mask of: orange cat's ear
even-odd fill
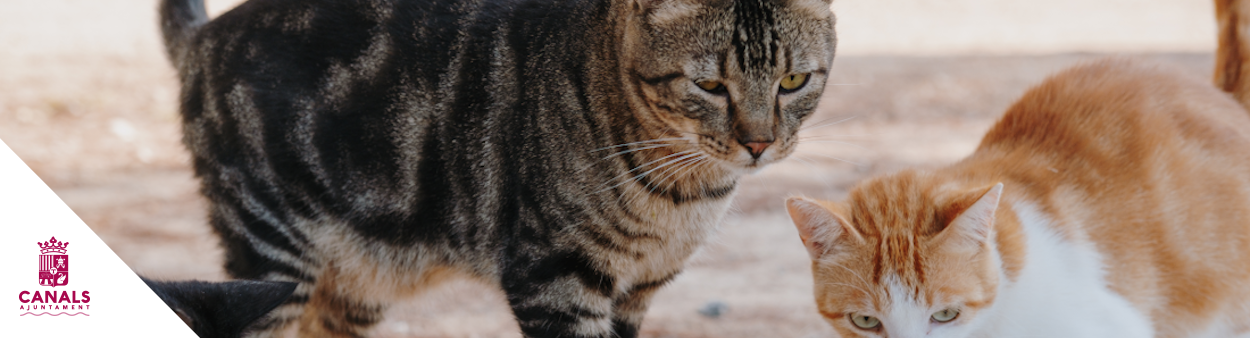
[[[836,242],[844,237],[849,236],[858,239],[862,237],[848,224],[844,218],[823,206],[818,201],[802,197],[790,197],[786,202],[788,212],[799,233],[801,239],[813,260],[818,259],[829,251]]]
[[[1003,183],[998,183],[986,191],[970,206],[961,212],[935,239],[939,242],[974,250],[979,249],[990,239],[995,219],[995,215],[1000,199],[1003,187]]]

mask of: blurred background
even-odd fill
[[[1108,55],[1127,55],[1170,64],[1203,79],[1210,76],[1215,45],[1215,27],[1212,2],[1194,0],[837,0],[831,6],[838,17],[839,51],[820,110],[804,128],[804,143],[793,157],[746,179],[718,236],[691,260],[689,269],[658,295],[643,327],[643,337],[827,337],[832,332],[815,312],[807,257],[783,210],[782,198],[796,194],[838,200],[854,182],[867,176],[908,167],[937,167],[970,154],[982,135],[1004,109],[1029,87],[1059,69]],[[164,57],[156,22],[156,0],[0,0],[0,137],[136,272],[157,278],[222,280],[221,252],[205,221],[205,203],[199,195],[180,136],[175,73]],[[471,281],[454,282],[391,309],[374,334],[380,337],[520,337],[499,292]],[[206,0],[212,16],[236,6],[238,0]]]

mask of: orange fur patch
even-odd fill
[[[1205,327],[1218,318],[1250,318],[1250,235],[1250,113],[1224,93],[1206,83],[1166,70],[1123,59],[1111,59],[1072,68],[1056,75],[1026,93],[985,136],[976,152],[961,162],[933,171],[906,171],[867,180],[853,189],[845,202],[822,204],[845,219],[866,238],[863,242],[831,240],[832,252],[813,263],[817,302],[822,313],[848,338],[861,335],[844,314],[881,306],[885,279],[895,279],[913,290],[917,301],[927,304],[959,303],[962,316],[972,316],[993,301],[1001,272],[1010,282],[1026,263],[1023,229],[1010,205],[1030,202],[1053,221],[1052,228],[1066,241],[1091,244],[1103,257],[1108,285],[1154,322],[1159,337],[1179,336]],[[1006,185],[993,227],[994,236],[982,252],[971,255],[932,238],[949,228],[950,222],[999,181]]]

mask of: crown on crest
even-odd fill
[[[53,236],[50,241],[39,243],[41,242],[36,242],[41,248],[41,254],[46,254],[54,252],[56,253],[65,254],[69,242],[59,242]]]

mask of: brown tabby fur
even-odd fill
[[[686,261],[715,230],[729,206],[740,177],[788,157],[797,142],[797,129],[816,109],[835,52],[834,18],[825,0],[249,0],[210,21],[202,0],[163,0],[160,9],[165,46],[182,82],[181,107],[184,139],[209,206],[209,220],[223,247],[230,277],[299,283],[291,297],[252,327],[253,337],[274,337],[291,331],[307,337],[368,337],[389,307],[456,273],[481,280],[503,291],[524,337],[636,338],[651,297],[682,270]]]

